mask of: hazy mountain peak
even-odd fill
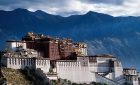
[[[99,13],[92,11],[87,12],[86,14],[90,15],[91,14],[97,14]]]
[[[102,16],[107,17],[105,16],[109,17],[113,17],[113,16],[106,14],[96,12],[92,11],[87,12],[85,15],[90,16]]]
[[[49,14],[41,10],[37,10],[33,13],[40,14],[47,14],[45,15]],[[51,15],[50,13],[49,15]]]
[[[26,9],[20,8],[16,8],[18,9],[14,9],[13,11],[17,11],[21,12],[24,11],[28,12],[28,10]]]

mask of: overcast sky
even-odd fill
[[[107,14],[115,16],[140,16],[140,0],[0,0],[0,10],[12,10],[18,8],[25,8],[31,11],[40,10],[42,10],[48,13],[53,14],[65,16],[73,15],[78,14],[84,14],[89,11],[93,11]]]

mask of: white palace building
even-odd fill
[[[12,41],[10,45],[9,43],[7,48],[10,48],[10,50],[9,50],[3,55],[2,60],[3,65],[7,67],[7,68],[20,69],[24,69],[25,67],[34,68],[36,69],[39,68],[43,71],[50,80],[53,79],[58,79],[58,78],[70,80],[71,82],[80,83],[86,83],[88,84],[92,82],[96,82],[105,83],[109,85],[125,85],[125,83],[128,83],[130,85],[139,85],[138,82],[138,74],[135,68],[123,68],[121,63],[117,58],[112,56],[113,55],[104,55],[86,56],[78,56],[77,59],[73,60],[55,60],[54,63],[54,68],[52,68],[54,73],[56,73],[55,77],[48,74],[51,67],[51,60],[48,58],[44,58],[38,57],[38,54],[36,50],[26,48],[26,43],[18,43],[23,45],[24,46],[19,45],[15,45]]]

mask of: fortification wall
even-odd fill
[[[50,67],[50,60],[46,59],[32,58],[26,58],[12,57],[4,57],[2,58],[2,62],[7,68],[20,69],[24,69],[25,67],[34,68],[41,68],[43,71],[48,72]]]
[[[39,69],[43,70],[44,74],[45,73],[49,72],[50,64],[50,60],[46,59],[36,59],[36,68],[41,68]]]
[[[70,62],[72,61],[67,62],[63,62],[60,61],[56,62],[57,68],[58,77],[63,79],[67,79],[73,82],[80,83],[89,83],[93,81],[95,81],[95,73],[91,73],[89,67],[90,66],[83,66],[82,67],[81,62],[76,62],[78,61],[72,62],[74,61]]]

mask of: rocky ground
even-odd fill
[[[17,70],[3,67],[1,69],[2,76],[1,77],[1,82],[6,81],[6,84],[9,85],[32,85],[32,82],[28,79],[26,77],[23,73],[22,70]]]

